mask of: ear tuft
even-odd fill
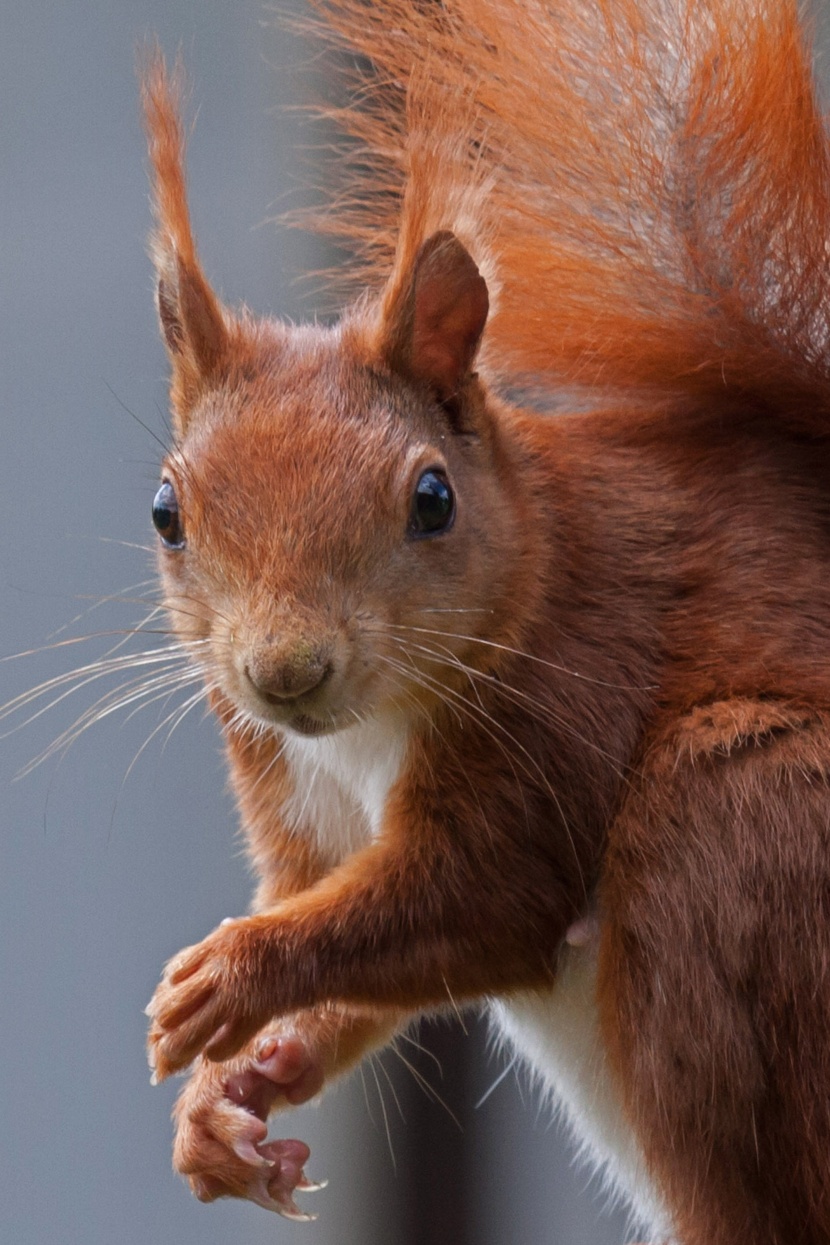
[[[172,393],[174,412],[183,428],[188,410],[201,386],[222,363],[229,343],[223,312],[200,267],[193,238],[187,201],[185,170],[185,141],[181,118],[181,99],[184,92],[184,74],[179,61],[169,73],[162,53],[156,46],[146,56],[141,67],[142,99],[152,173],[153,206],[157,224],[150,245],[157,273],[157,302],[161,330],[173,364]]]

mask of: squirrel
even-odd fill
[[[830,309],[830,149],[812,75],[808,37],[793,0],[381,0],[319,0],[322,21],[358,77],[355,102],[332,110],[347,135],[347,183],[316,223],[351,246],[357,295],[334,324],[292,326],[223,306],[201,268],[188,215],[179,81],[155,52],[142,76],[156,221],[153,243],[160,325],[170,360],[174,437],[153,507],[167,611],[204,679],[223,734],[233,789],[259,882],[252,909],[170,960],[148,1010],[154,1077],[193,1068],[176,1106],[175,1165],[203,1201],[233,1194],[298,1219],[308,1149],[298,1140],[266,1140],[270,1112],[306,1100],[422,1012],[486,1001],[499,1031],[564,1105],[576,1133],[630,1202],[648,1240],[696,1245],[817,1245],[830,1239]]]

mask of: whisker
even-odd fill
[[[377,1059],[377,1064],[384,1076],[391,1092],[401,1120],[405,1124],[405,1118],[400,1101],[393,1082],[381,1055]]]
[[[358,1065],[358,1071],[362,1086],[364,1100],[368,1116],[373,1126],[376,1127],[375,1119],[372,1110],[369,1098],[365,1075],[365,1063],[369,1061],[364,1061]]]
[[[160,677],[155,681],[156,687],[145,687],[146,692],[157,691],[157,695],[132,709],[125,719],[125,724],[129,721],[148,704],[155,703],[159,700],[170,697],[174,692],[203,679],[203,672],[194,666],[179,672],[172,672],[165,678]],[[119,704],[116,708],[125,708],[129,702],[125,700]],[[134,700],[138,699],[138,691],[133,696]]]
[[[403,685],[403,680],[418,682],[416,666],[403,667],[387,655],[378,653],[377,657],[393,669],[401,672],[401,676],[398,680],[392,676],[391,681],[398,687],[403,698],[423,717],[430,732],[435,734],[448,748],[448,743],[445,735],[434,718],[412,692]],[[465,772],[464,776],[470,788],[470,792],[478,806],[484,823],[487,827],[492,841],[492,831],[481,804],[480,794],[469,776]],[[463,722],[457,707],[440,694],[438,698],[450,711],[459,723]],[[505,754],[517,780],[517,786],[522,793],[522,799],[524,804],[523,790],[509,756]],[[435,689],[422,686],[436,694]]]
[[[284,749],[281,741],[274,735],[274,754],[266,766],[257,776],[251,788],[251,794],[255,793],[260,785],[264,783],[268,776],[274,769],[282,756]],[[323,762],[318,762],[318,768],[309,786],[309,790],[301,813],[303,813],[320,766]],[[257,742],[265,731],[264,727],[261,732],[255,734],[250,743],[251,747]],[[256,726],[261,727],[261,723]]]
[[[88,633],[82,636],[70,637],[0,657],[0,663],[21,660],[100,639],[119,637],[119,644],[137,635],[171,635],[175,633],[168,629],[147,629],[143,623],[135,627],[111,629]],[[154,616],[161,611],[161,606],[152,612]],[[73,672],[65,672],[66,677],[70,677]],[[101,661],[110,655],[106,652]],[[152,614],[145,621],[152,621]],[[0,706],[1,711],[4,706]]]
[[[104,382],[111,395],[122,409],[125,412],[147,433],[161,448],[166,457],[169,452],[169,446],[134,412],[128,407],[118,395],[109,383]]]
[[[119,674],[120,670],[103,670],[75,682],[50,700],[14,726],[0,735],[0,740],[4,740],[18,731],[34,722],[71,696],[99,679],[111,674]],[[45,690],[38,693],[32,693],[17,705],[12,701],[0,714],[0,718],[5,718],[18,707],[25,711],[42,695],[49,695],[49,691]],[[141,662],[134,662],[133,667],[141,666]],[[66,684],[66,680],[60,680],[61,684]]]
[[[64,754],[81,736],[88,729],[111,715],[139,701],[142,708],[172,694],[181,687],[187,687],[200,677],[198,672],[189,669],[184,671],[173,671],[148,681],[131,680],[108,693],[89,708],[69,727],[58,735],[47,748],[21,770],[17,777],[22,777],[33,771],[37,766],[57,753]]]
[[[145,545],[116,538],[105,536],[96,537],[100,542],[112,544],[122,547],[137,550],[152,555],[156,554],[156,548],[152,545]],[[155,578],[150,582],[157,582]]]
[[[515,758],[510,755],[504,743],[486,723],[489,723],[523,754],[531,768],[521,765],[526,777],[533,783],[540,783],[555,805],[559,813],[565,833],[576,863],[586,902],[588,896],[579,856],[568,819],[559,798],[541,765],[510,731],[492,715],[474,705],[461,694],[423,671],[418,671],[413,665],[412,677],[428,690],[433,690],[443,701],[450,695],[456,704],[460,702],[477,724],[500,749],[513,770],[520,791],[522,786],[514,765]],[[406,667],[397,666],[406,674]]]
[[[387,623],[388,627],[396,629],[440,637],[444,639],[456,639],[480,645],[517,656],[573,678],[612,690],[641,691],[655,691],[658,685],[633,685],[629,683],[616,683],[598,679],[539,657],[520,649],[494,641],[475,636],[408,625]]]
[[[418,1085],[428,1098],[445,1110],[447,1114],[462,1132],[463,1127],[458,1117],[446,1101],[435,1089],[426,1078],[402,1052],[398,1049],[397,1042],[393,1041],[390,1045],[390,1049],[408,1070]],[[426,1053],[435,1058],[432,1052],[426,1051]],[[425,1050],[424,1046],[418,1049]],[[440,1061],[438,1065],[440,1071]]]
[[[141,635],[146,634],[145,629],[158,618],[162,611],[162,607],[156,604],[133,629],[132,635]],[[110,657],[121,649],[128,641],[130,637],[129,633],[111,647],[103,656]]]
[[[387,674],[390,681],[409,705],[422,716],[428,728],[436,733],[441,740],[445,738],[435,722],[424,705],[422,705],[407,686],[403,678]],[[376,654],[383,660],[387,660],[384,654]]]
[[[218,619],[227,624],[228,628],[232,631],[234,624],[234,620],[213,605],[208,605],[203,599],[183,594],[176,593],[177,599],[193,604],[196,608],[194,613],[190,614],[182,610],[181,607],[165,599],[164,608],[171,611],[179,613],[186,617],[203,618],[206,611],[214,618]]]
[[[457,1020],[460,1025],[465,1037],[470,1037],[461,1011],[445,977],[443,977],[443,981],[446,993]]]
[[[141,588],[149,588],[157,583],[154,577],[127,586],[119,592],[101,597],[96,598],[94,603],[48,635],[47,639],[51,640],[60,635],[86,618],[96,610],[109,603],[122,602],[131,598],[125,598],[125,594],[135,592]]]
[[[491,608],[479,607],[417,607],[414,612],[420,614],[451,613],[469,614],[478,613],[483,613],[492,615],[495,611]]]
[[[516,1065],[518,1056],[514,1056],[474,1105],[474,1110],[480,1109],[498,1087],[506,1078]]]
[[[191,659],[189,653],[175,651],[175,645],[164,649],[136,654],[126,654],[113,658],[106,658],[53,678],[17,696],[0,708],[0,722],[16,712],[24,711],[39,700],[61,690],[65,689],[11,730],[0,735],[4,738],[34,721],[55,706],[84,687],[108,675],[146,666],[177,662],[183,664]]]
[[[412,648],[423,653],[438,663],[448,665],[463,672],[472,680],[477,680],[493,688],[496,694],[504,696],[520,707],[527,706],[537,711],[534,715],[538,720],[544,721],[564,731],[580,743],[611,763],[616,775],[627,782],[627,775],[619,768],[617,759],[585,736],[574,727],[550,705],[528,694],[499,678],[470,666],[460,660],[452,651],[441,646],[446,655],[442,656],[430,647],[412,643]]]
[[[377,659],[383,662],[410,684],[414,683],[433,693],[453,715],[459,726],[463,726],[463,719],[461,713],[455,705],[448,700],[444,692],[449,690],[436,680],[432,680],[432,687],[422,680],[422,674],[410,659],[410,664],[406,665],[387,654],[377,653]]]
[[[397,1168],[396,1161],[386,1106],[375,1065],[375,1056],[370,1056],[368,1063],[374,1078],[377,1090],[390,1156],[392,1162],[393,1170],[397,1173]]]
[[[169,714],[157,725],[140,746],[126,769],[122,782],[123,787],[140,758],[155,738],[173,718],[174,719],[163,745],[165,747],[174,731],[181,723],[190,711],[193,708],[207,698],[211,689],[209,685],[205,685]]]
[[[397,1034],[393,1044],[393,1048],[398,1039],[404,1040],[414,1047],[419,1053],[432,1060],[436,1067],[439,1074],[443,1077],[443,1068],[440,1060],[434,1051],[433,1051],[413,1037],[410,1032],[404,1031]]]

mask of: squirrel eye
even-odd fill
[[[408,534],[414,537],[422,537],[436,535],[446,531],[451,527],[455,514],[454,496],[448,480],[443,472],[436,469],[432,469],[424,472],[419,478],[414,494]]]
[[[153,501],[152,516],[153,523],[165,546],[172,549],[181,549],[184,544],[184,535],[179,513],[178,501],[173,486],[170,482],[164,481],[158,490]]]

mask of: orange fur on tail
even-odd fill
[[[511,381],[533,379],[547,384],[697,390],[728,385],[756,390],[778,385],[827,395],[828,376],[823,354],[829,327],[823,285],[830,214],[827,144],[795,4],[785,0],[682,2],[539,3],[532,0],[454,0],[446,5],[320,0],[318,8],[343,45],[370,59],[376,70],[370,82],[362,60],[357,103],[332,115],[356,140],[346,184],[319,225],[358,250],[355,280],[379,285],[393,266],[405,270],[421,240],[438,227],[478,242],[474,251],[498,297],[482,355],[483,367]]]

